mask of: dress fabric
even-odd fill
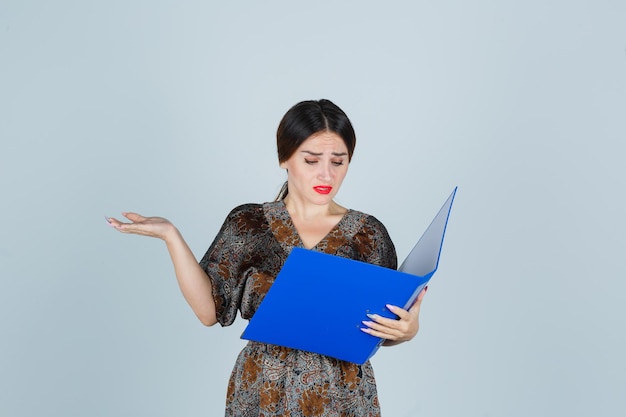
[[[240,353],[229,380],[226,403],[226,416],[283,416],[298,417],[381,416],[373,371],[369,361],[360,365],[309,352],[257,342],[249,342]],[[283,201],[260,204],[246,204],[233,209],[226,219],[214,241],[200,262],[201,267],[206,271],[212,282],[218,322],[223,326],[232,325],[239,311],[243,319],[249,320],[254,314],[292,249],[303,245]],[[335,227],[312,249],[318,251],[396,269],[397,263],[395,248],[383,224],[374,217],[355,210],[348,210]]]

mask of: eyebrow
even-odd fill
[[[324,154],[322,153],[317,153],[307,150],[302,150],[301,152],[309,154],[313,156],[321,156]],[[332,152],[331,155],[334,156],[340,157],[343,156],[347,156],[347,152],[338,153],[336,152]]]

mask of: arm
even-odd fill
[[[390,311],[398,316],[398,319],[389,319],[375,314],[369,316],[370,320],[362,322],[366,327],[361,329],[366,333],[385,339],[382,345],[387,346],[396,345],[403,342],[411,340],[417,333],[419,329],[419,314],[422,300],[425,295],[427,286],[418,296],[414,303],[408,310],[392,305],[386,305]],[[375,264],[395,270],[397,267],[397,259],[394,245],[383,224],[376,219],[370,216],[368,234],[372,243],[372,251],[369,255],[366,261]]]
[[[113,218],[107,218],[108,223],[117,230],[123,233],[135,234],[159,238],[165,241],[168,250],[173,264],[177,280],[184,297],[200,321],[207,326],[211,326],[217,323],[215,303],[213,298],[211,281],[206,273],[202,270],[190,249],[180,233],[173,224],[164,218],[156,217],[144,217],[135,213],[122,213],[131,223],[123,223]]]

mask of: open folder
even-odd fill
[[[366,314],[376,314],[391,318],[398,318],[386,308],[386,304],[396,305],[408,309],[437,270],[444,236],[451,208],[456,192],[455,188],[415,246],[401,265],[398,271],[349,259],[300,248],[293,249],[264,299],[241,336],[244,339],[288,347],[321,354],[347,361],[362,364],[374,355],[384,340],[367,334],[360,330],[363,320],[369,320]]]

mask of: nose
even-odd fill
[[[318,174],[318,178],[319,180],[327,182],[331,180],[331,169],[329,165],[330,164],[320,164],[320,168]]]

